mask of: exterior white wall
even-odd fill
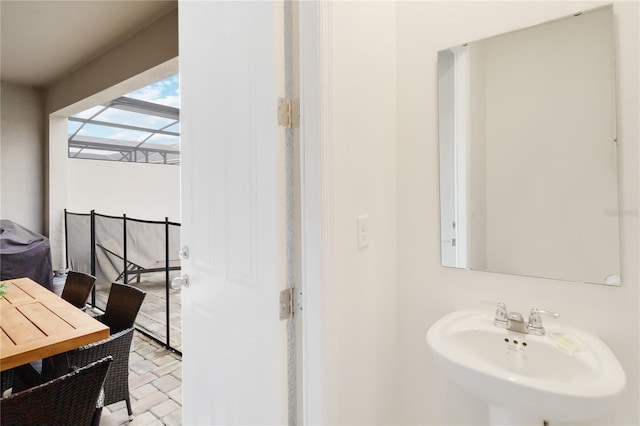
[[[329,21],[332,46],[329,56],[331,67],[331,123],[333,134],[331,158],[333,186],[333,251],[334,276],[331,301],[331,319],[334,329],[327,344],[332,367],[329,372],[332,378],[325,389],[327,412],[324,424],[393,424],[398,420],[395,408],[397,366],[396,343],[396,228],[395,77],[395,6],[389,2],[334,2],[330,7]],[[369,214],[369,247],[358,249],[357,216]]]
[[[512,310],[523,312],[535,306],[561,313],[564,323],[588,330],[601,337],[614,351],[626,371],[628,383],[620,405],[616,411],[590,424],[627,425],[639,423],[639,302],[640,272],[638,268],[639,249],[638,176],[639,147],[638,116],[639,35],[637,2],[614,2],[616,45],[617,108],[620,182],[622,287],[611,287],[444,268],[440,266],[437,119],[437,52],[441,49],[563,16],[603,4],[591,2],[403,2],[397,4],[397,124],[398,134],[397,169],[398,232],[397,277],[399,349],[396,362],[400,367],[400,384],[398,418],[395,423],[432,425],[485,424],[489,421],[487,407],[454,386],[436,366],[426,343],[425,334],[429,326],[445,314],[459,308],[478,307],[480,299],[501,300]]]
[[[180,222],[180,167],[163,165],[75,159],[67,159],[67,210],[72,212],[87,213],[93,209],[98,213],[117,216],[124,214],[133,218],[162,221],[167,217],[171,221]]]
[[[0,193],[0,218],[12,220],[38,233],[44,233],[44,184],[45,180],[44,167],[44,127],[43,110],[44,100],[42,92],[29,87],[3,82],[1,86],[1,111],[0,156],[1,160],[0,175],[1,186]]]

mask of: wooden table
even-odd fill
[[[21,365],[62,353],[109,337],[109,328],[27,277],[3,281],[7,286],[7,294],[0,302],[0,370],[3,371]]]

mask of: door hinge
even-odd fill
[[[293,98],[278,98],[278,125],[287,128],[294,128],[294,122],[297,117],[296,108],[296,104]]]
[[[281,291],[280,294],[280,320],[284,320],[294,318],[302,313],[302,290],[295,288],[288,288]]]

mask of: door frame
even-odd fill
[[[301,399],[303,424],[325,424],[328,417],[327,408],[335,407],[330,390],[336,382],[332,366],[335,350],[332,337],[335,329],[332,298],[335,281],[333,249],[334,245],[333,202],[333,118],[332,95],[333,86],[332,51],[332,2],[311,2],[301,1],[299,6],[300,64],[300,157],[302,276],[304,296],[304,307],[302,317],[302,380]]]

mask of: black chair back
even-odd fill
[[[96,406],[105,377],[113,358],[109,356],[81,368],[38,386],[0,399],[0,422],[3,426],[22,425],[92,425],[96,411]]]
[[[98,317],[99,320],[110,327],[111,334],[130,328],[134,327],[135,320],[146,295],[144,291],[126,284],[112,283],[104,315]]]
[[[105,396],[104,405],[106,405],[125,400],[129,416],[132,416],[129,389],[129,358],[134,330],[133,328],[129,328],[112,335],[98,342],[87,345],[67,353],[69,365],[76,366],[83,366],[109,355],[113,356],[113,361],[104,382],[104,390]]]
[[[94,286],[96,279],[94,276],[85,273],[73,271],[69,271],[66,280],[61,297],[73,305],[80,309],[84,309],[89,298],[90,293]]]

